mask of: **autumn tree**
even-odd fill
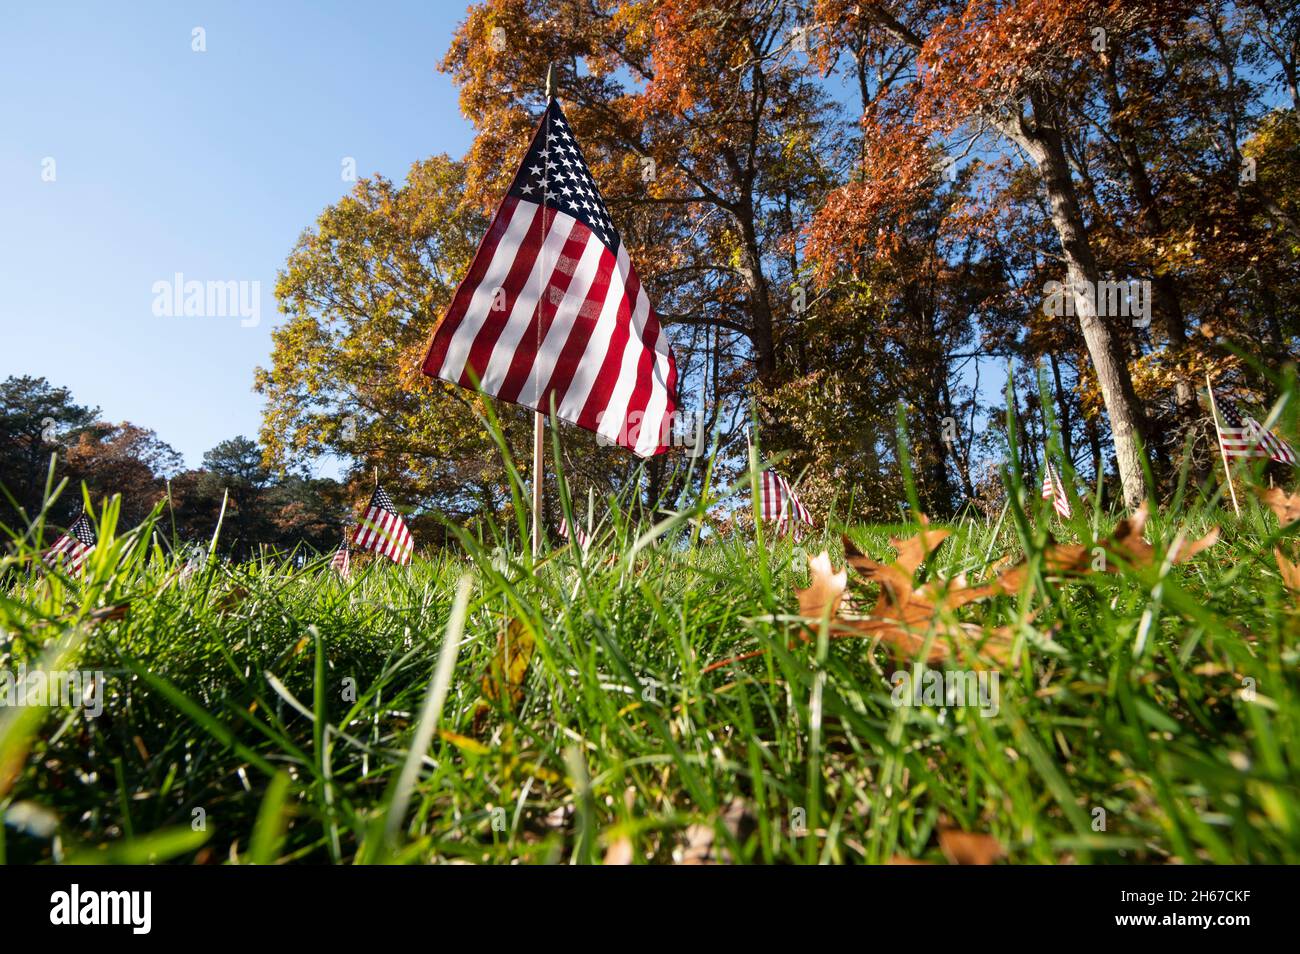
[[[0,485],[7,494],[0,506],[5,522],[18,519],[19,515],[13,511],[9,498],[30,517],[34,517],[41,507],[51,456],[59,452],[64,445],[97,419],[98,409],[77,404],[68,389],[51,385],[44,377],[10,376],[0,383]]]
[[[353,192],[321,213],[315,226],[303,233],[277,283],[276,294],[288,321],[274,332],[271,368],[258,369],[255,387],[268,399],[261,436],[269,465],[282,468],[330,453],[350,463],[361,494],[375,466],[413,502],[436,503],[453,513],[495,508],[507,494],[502,471],[472,395],[420,373],[429,333],[447,305],[486,225],[485,216],[463,200],[464,166],[443,156],[414,163],[405,182],[397,185],[382,177],[359,180]]]
[[[840,129],[831,97],[806,74],[806,56],[797,49],[802,6],[768,2],[546,3],[493,0],[472,6],[443,64],[460,86],[462,110],[475,123],[476,137],[468,158],[467,200],[487,209],[500,195],[542,103],[542,83],[550,63],[560,67],[560,95],[637,267],[678,350],[680,379],[687,398],[705,387],[711,407],[735,400],[751,385],[776,388],[790,369],[782,352],[782,326],[798,319],[795,285],[803,280],[798,234],[838,175]]]
[[[1159,17],[1154,10],[1119,3],[980,0],[968,3],[822,3],[822,19],[851,24],[853,56],[880,55],[873,48],[884,43],[900,64],[888,86],[874,92],[862,115],[867,132],[861,180],[844,186],[823,210],[812,236],[816,256],[830,262],[870,240],[857,229],[862,221],[905,203],[907,193],[935,174],[935,149],[947,136],[969,146],[988,134],[1003,138],[1024,154],[1037,172],[1048,203],[1077,317],[1107,410],[1125,502],[1135,507],[1145,495],[1141,447],[1144,418],[1132,381],[1123,333],[1114,320],[1098,314],[1089,290],[1103,278],[1066,146],[1071,127],[1069,103],[1086,82],[1094,26],[1120,31]],[[843,29],[834,37],[843,43]]]

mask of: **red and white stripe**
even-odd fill
[[[667,449],[676,405],[676,367],[668,339],[607,213],[556,102],[552,101],[512,186],[433,337],[423,367],[423,373],[472,389],[477,386],[494,397],[547,413],[554,401],[557,418],[597,433],[645,458]]]
[[[1264,429],[1262,425],[1252,419],[1248,419],[1249,425],[1253,425],[1256,439],[1260,450],[1271,459],[1283,463],[1293,465],[1297,464],[1297,457],[1294,450],[1288,442],[1269,431]]]
[[[576,537],[577,544],[585,550],[588,546],[590,541],[590,537],[580,526],[575,528],[573,536]],[[570,540],[570,531],[567,518],[562,517],[558,530],[558,535],[565,540]]]
[[[1215,422],[1224,455],[1230,458],[1264,458],[1292,465],[1297,464],[1297,454],[1288,442],[1267,430],[1250,415],[1242,413],[1230,399],[1221,396],[1215,401],[1222,423],[1216,418]]]
[[[64,563],[68,572],[74,573],[80,570],[96,546],[96,542],[93,528],[84,512],[76,519],[67,532],[60,536],[46,552],[42,558],[49,567]]]
[[[796,523],[815,525],[811,515],[786,479],[772,470],[764,470],[761,476],[761,500],[762,518],[766,521],[775,521],[779,531],[783,532],[792,527],[797,530]]]
[[[393,506],[385,491],[381,488],[376,488],[368,508],[356,527],[351,544],[352,549],[372,551],[402,565],[410,564],[413,551],[413,539],[406,525]]]
[[[345,542],[335,552],[331,560],[330,567],[335,572],[343,579],[348,579],[350,576],[350,548]]]
[[[1068,519],[1072,516],[1072,508],[1063,484],[1052,463],[1048,460],[1040,494],[1042,499],[1051,499],[1056,512],[1060,517]]]

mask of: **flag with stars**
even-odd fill
[[[1215,403],[1223,422],[1215,421],[1223,451],[1227,457],[1264,458],[1292,465],[1297,463],[1296,453],[1289,443],[1268,431],[1252,417],[1239,411],[1233,402],[1215,392]]]
[[[78,571],[95,548],[97,541],[93,526],[84,510],[68,529],[66,533],[60,536],[44,555],[44,561],[52,567],[63,560],[69,573]]]
[[[413,547],[413,538],[388,494],[378,485],[365,512],[355,529],[351,543],[351,549],[373,551],[399,564],[405,565],[411,562]]]
[[[670,345],[557,100],[552,99],[510,188],[448,310],[435,329],[423,367],[424,373],[473,390],[476,382],[484,393],[548,414],[553,400],[558,418],[592,431],[644,458],[667,449],[676,402],[676,367]]]

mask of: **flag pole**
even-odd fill
[[[546,414],[538,408],[534,416],[533,475],[532,496],[532,556],[537,557],[541,549],[541,523],[544,478],[544,438]],[[551,99],[555,97],[555,73],[553,64],[548,65],[545,86],[546,106],[548,110]],[[544,193],[541,212],[542,232],[541,245],[546,241],[546,207]],[[544,307],[545,291],[544,286],[538,299],[539,319]],[[540,336],[541,330],[539,321],[538,332]]]
[[[1216,431],[1216,436],[1225,470],[1225,474],[1230,492],[1235,514],[1240,518],[1240,511],[1233,482],[1231,470],[1226,450],[1223,445],[1219,421],[1219,415],[1209,372],[1207,370],[1206,379],[1213,419]]]

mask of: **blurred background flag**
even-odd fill
[[[590,539],[587,533],[579,526],[574,528],[574,535],[580,547],[586,549]],[[569,540],[571,535],[566,516],[562,517],[558,530],[559,536],[565,540]]]
[[[367,508],[356,528],[351,543],[351,548],[372,551],[382,555],[397,563],[404,565],[411,563],[413,547],[413,538],[386,491],[377,485]]]
[[[46,553],[44,559],[47,564],[52,566],[62,561],[66,561],[68,572],[78,571],[95,547],[97,542],[93,526],[84,510],[61,537],[60,536]]]
[[[1055,510],[1060,517],[1067,519],[1072,516],[1072,509],[1063,484],[1052,463],[1048,459],[1041,491],[1041,498],[1045,500],[1051,499]]]
[[[1297,461],[1296,453],[1289,443],[1268,431],[1252,417],[1241,412],[1230,399],[1216,393],[1215,400],[1222,422],[1215,420],[1224,457],[1265,458],[1294,466]]]
[[[345,530],[343,540],[331,559],[330,567],[344,580],[350,578],[350,548]]]
[[[788,481],[773,470],[764,470],[761,477],[762,517],[765,521],[775,522],[779,531],[783,532],[792,525],[798,534],[798,523],[813,526],[813,519],[792,488]]]

